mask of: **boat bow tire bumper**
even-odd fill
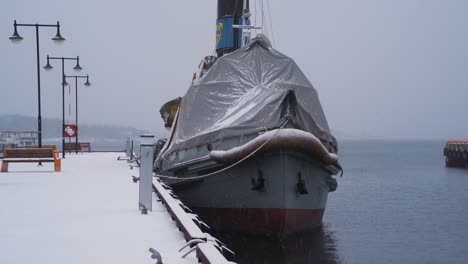
[[[222,163],[232,163],[237,162],[258,149],[258,153],[261,153],[277,151],[282,149],[289,150],[295,150],[304,152],[319,160],[325,165],[338,165],[338,159],[336,154],[330,153],[327,150],[322,144],[319,139],[312,134],[302,130],[296,129],[284,128],[286,129],[272,130],[260,135],[251,141],[241,146],[233,148],[229,150],[215,150],[210,152],[210,158],[215,161]],[[266,145],[259,149],[267,140],[271,140]]]

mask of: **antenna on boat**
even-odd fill
[[[242,24],[238,25],[233,25],[233,28],[236,28],[241,29],[242,39],[242,43],[241,47],[249,44],[251,40],[252,36],[252,30],[255,29],[261,29],[261,27],[258,27],[251,25],[250,17],[251,17],[249,0],[246,0],[244,7],[242,19]]]

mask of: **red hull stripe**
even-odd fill
[[[287,209],[265,208],[192,208],[203,220],[217,231],[230,231],[254,233],[277,233],[282,234],[315,229],[321,225],[324,209]]]

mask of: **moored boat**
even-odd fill
[[[225,230],[258,233],[287,233],[313,229],[320,226],[327,201],[328,193],[336,189],[337,183],[333,176],[342,171],[336,154],[338,149],[336,139],[332,136],[318,97],[318,93],[292,59],[274,49],[268,39],[262,34],[250,39],[251,31],[255,27],[250,25],[249,1],[236,1],[218,0],[217,43],[217,57],[209,56],[203,60],[186,95],[177,101],[177,113],[173,114],[162,111],[165,121],[170,120],[171,132],[166,144],[159,153],[154,165],[155,172],[171,186],[180,199],[212,227],[221,231]]]
[[[444,152],[445,160],[446,167],[453,167],[468,168],[468,140],[449,140],[444,148]]]

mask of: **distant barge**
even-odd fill
[[[468,140],[450,140],[452,141],[448,141],[444,149],[444,155],[446,158],[446,166],[449,167],[457,167],[468,168]]]

